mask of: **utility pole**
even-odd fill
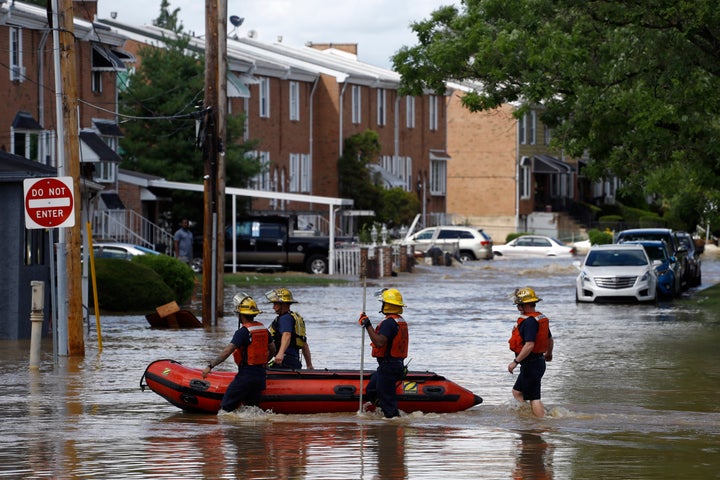
[[[63,144],[58,147],[64,149],[65,175],[72,177],[74,190],[73,194],[75,199],[81,199],[80,188],[80,164],[79,153],[77,75],[75,46],[73,5],[72,0],[57,0],[58,11],[56,28],[59,34],[59,63],[61,76],[62,100]],[[81,273],[80,250],[82,235],[80,216],[80,208],[75,208],[75,227],[66,228],[67,239],[66,272],[67,277],[68,321],[68,355],[84,355]]]
[[[219,25],[218,16],[219,9],[217,0],[205,0],[205,95],[204,99],[205,123],[205,134],[203,154],[204,162],[204,213],[203,236],[203,257],[202,320],[205,327],[216,323],[218,292],[217,285],[219,257],[224,257],[224,252],[217,252],[217,238],[220,225],[218,217],[218,161],[219,139],[218,135],[219,117],[219,105],[218,82],[219,74],[218,29]]]
[[[227,139],[227,22],[227,0],[218,0],[217,25],[218,30],[217,41],[218,74],[217,79],[217,96],[218,100],[217,135],[219,152],[217,162],[216,202],[217,208],[217,270],[218,274],[217,278],[216,303],[216,318],[224,316],[224,295],[225,233],[225,165],[225,154]]]

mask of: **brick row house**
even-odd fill
[[[228,115],[246,113],[246,139],[258,140],[257,154],[264,171],[250,182],[249,188],[264,191],[334,197],[339,195],[337,164],[346,138],[370,129],[378,132],[382,150],[371,170],[378,173],[388,187],[400,187],[419,196],[427,222],[439,221],[445,214],[447,192],[446,103],[444,98],[431,95],[408,97],[397,94],[401,78],[397,73],[358,61],[355,44],[290,46],[278,42],[268,43],[249,37],[227,39],[228,83]],[[109,20],[99,22],[129,39],[123,48],[137,55],[141,45],[161,45],[161,39],[173,33],[154,26],[132,26]],[[254,198],[250,209],[258,211],[294,211],[316,226],[322,226],[328,213],[311,203],[284,200],[280,197],[273,199]],[[192,37],[190,48],[204,50],[204,38]],[[130,183],[136,180],[123,173],[122,178]],[[146,183],[138,179],[137,184],[143,188]]]
[[[55,49],[47,9],[14,1],[0,3],[0,102],[3,106],[0,115],[0,196],[6,211],[0,218],[0,249],[6,253],[0,261],[0,267],[6,274],[7,293],[0,305],[0,338],[28,338],[30,326],[27,317],[30,307],[29,280],[49,281],[49,231],[42,229],[25,230],[22,203],[24,178],[55,176],[58,168],[55,72],[53,53]],[[112,186],[120,157],[116,153],[120,132],[114,115],[117,103],[116,77],[133,57],[121,49],[125,39],[120,35],[92,22],[96,14],[96,1],[73,1],[78,103],[79,138],[82,179],[80,184],[81,198],[75,200],[85,220],[90,206],[100,200],[99,192],[107,185]],[[51,289],[46,288],[47,306]]]

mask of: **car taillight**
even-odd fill
[[[482,246],[486,246],[490,245],[490,242],[488,241],[482,241],[480,242]]]

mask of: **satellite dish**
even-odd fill
[[[229,17],[230,23],[236,28],[241,26],[245,19],[236,15],[233,15]]]

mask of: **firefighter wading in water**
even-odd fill
[[[536,310],[536,303],[543,300],[537,297],[533,289],[527,287],[516,289],[512,296],[514,303],[521,314],[513,330],[509,343],[510,348],[515,354],[515,359],[507,366],[510,373],[520,364],[520,373],[513,387],[512,393],[515,399],[521,402],[529,401],[534,415],[538,417],[545,417],[545,410],[541,400],[541,381],[546,369],[546,361],[552,361],[553,339],[549,327],[549,319],[544,315]]]
[[[401,315],[405,306],[400,292],[395,288],[383,289],[379,294],[382,305],[380,312],[386,317],[373,329],[369,319],[363,311],[358,322],[369,334],[372,344],[372,356],[378,360],[378,367],[376,371],[371,377],[365,391],[370,402],[376,399],[386,418],[400,416],[397,404],[396,384],[405,376],[404,360],[408,353],[409,338],[407,324]]]

